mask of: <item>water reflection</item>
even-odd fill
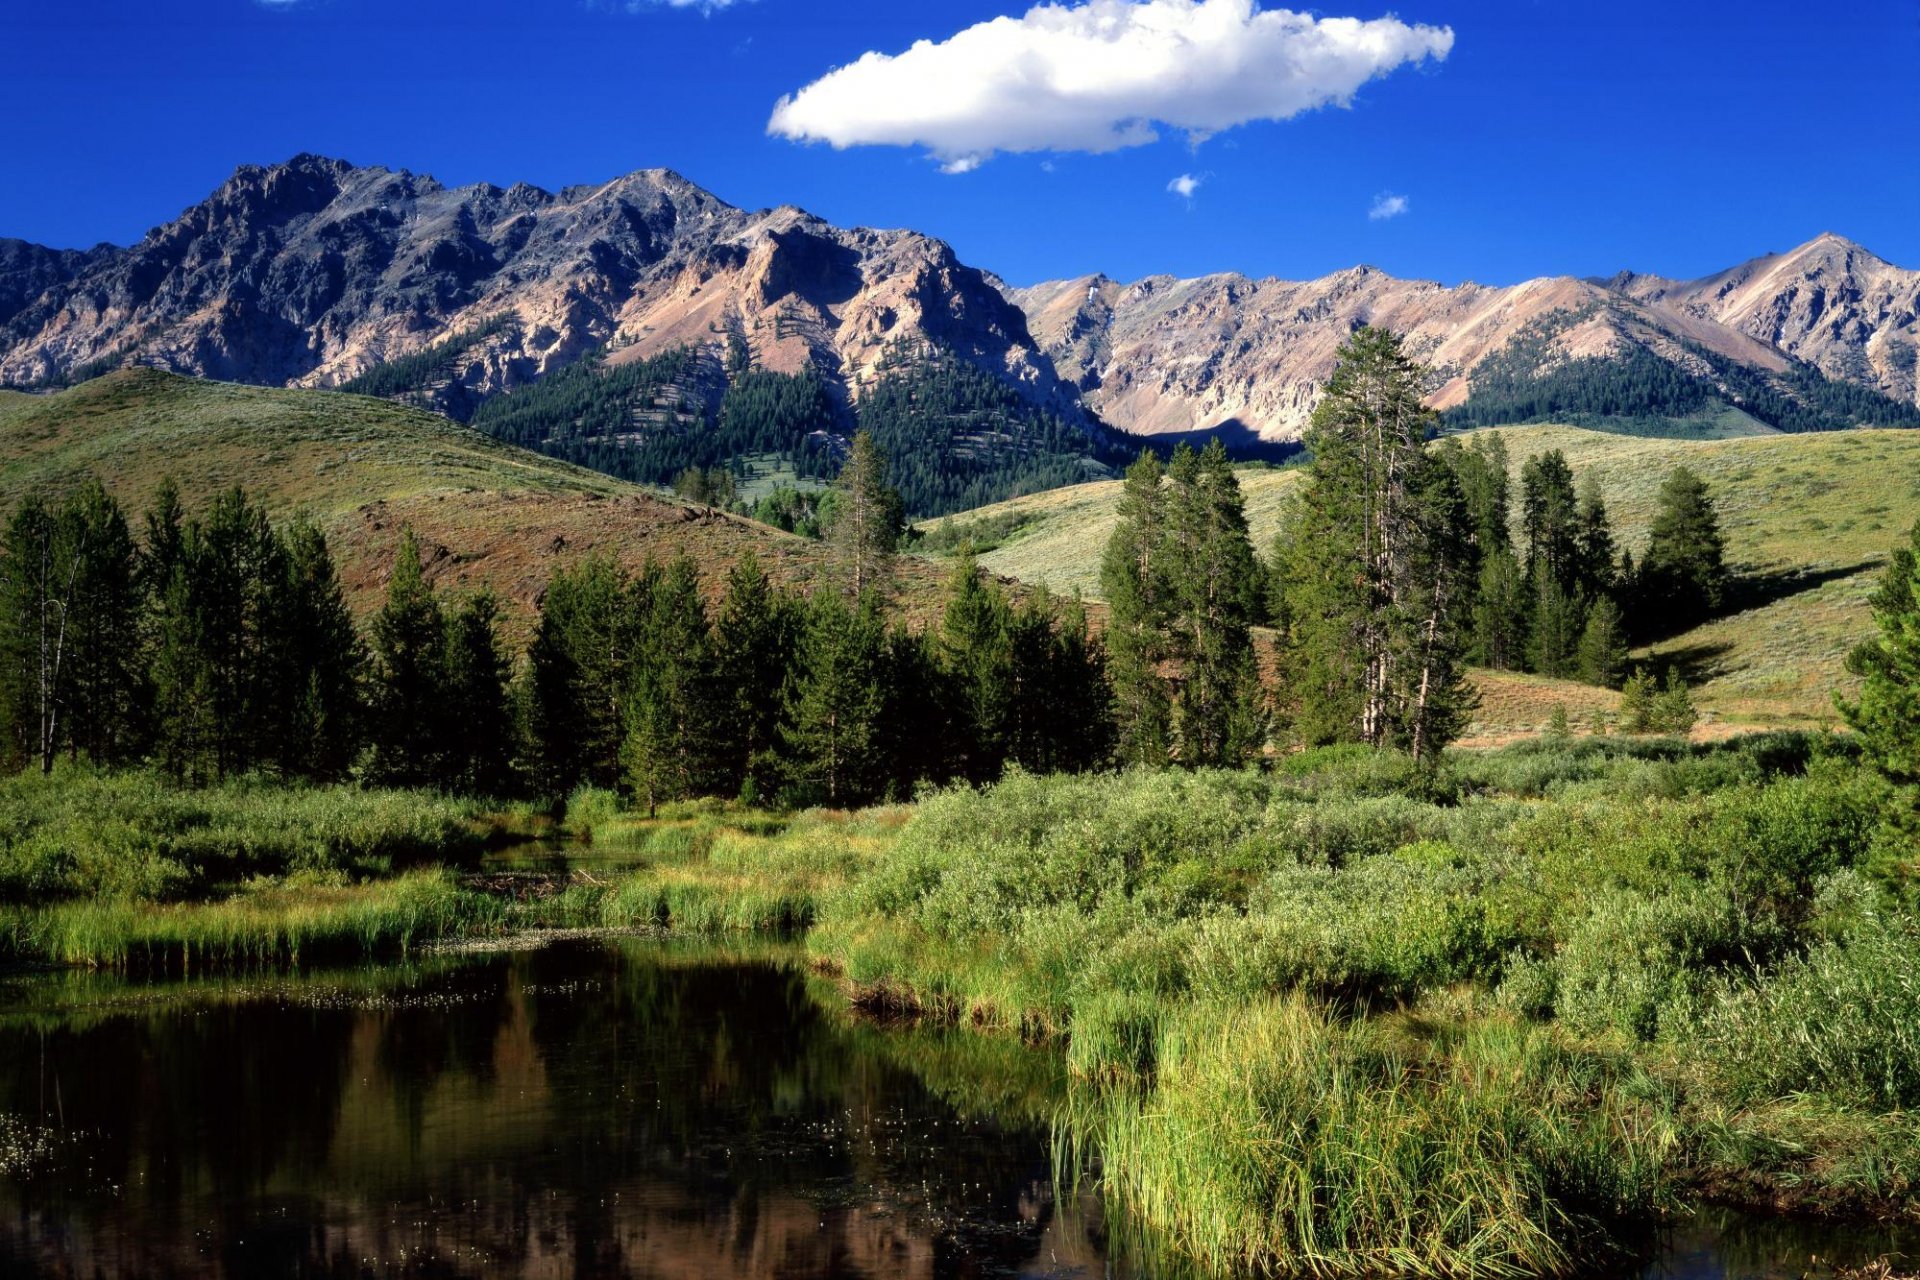
[[[1107,1274],[1097,1208],[1055,1201],[1038,1112],[1059,1084],[1055,1057],[966,1034],[885,1033],[844,1020],[782,954],[722,956],[629,942],[581,944],[306,981],[142,987],[64,978],[25,984],[0,1026],[0,1110],[56,1131],[53,1159],[0,1178],[0,1265],[23,1274],[126,1276],[954,1276]]]

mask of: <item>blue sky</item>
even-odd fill
[[[1543,273],[1608,274],[1623,267],[1693,277],[1834,229],[1902,265],[1920,267],[1920,9],[1914,0],[1869,0],[1821,6],[1768,1],[1401,0],[1394,9],[1344,3],[1315,12],[1451,32],[1418,37],[1342,106],[1300,110],[1268,100],[1277,72],[1250,64],[1229,84],[1202,64],[1181,84],[1109,84],[1111,67],[1074,65],[1078,98],[1018,103],[965,80],[982,55],[960,46],[807,96],[797,132],[855,141],[844,148],[768,135],[775,104],[870,51],[890,55],[1028,10],[1019,0],[736,0],[711,9],[645,0],[0,0],[9,64],[0,81],[0,234],[66,246],[131,241],[205,195],[240,162],[272,162],[306,150],[431,174],[448,183],[528,181],[551,188],[667,165],[739,206],[797,203],[838,223],[914,227],[951,241],[964,259],[1019,282],[1102,271],[1118,277],[1231,270],[1301,279],[1364,261],[1403,276],[1504,283]],[[1172,121],[1154,142],[1098,152],[1101,117],[1142,102]],[[899,84],[937,83],[943,122],[926,126]],[[1193,141],[1194,121],[1254,117]],[[994,28],[1016,54],[1031,23]],[[1096,0],[1120,20],[1149,0]],[[1293,57],[1292,36],[1274,36],[1274,58]],[[1324,72],[1328,93],[1343,93],[1339,67]],[[1229,32],[1228,54],[1253,47]]]

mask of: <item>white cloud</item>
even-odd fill
[[[1181,174],[1167,183],[1167,191],[1190,202],[1206,179],[1206,175]]]
[[[1260,9],[1255,0],[1089,0],[1077,5],[1050,3],[970,27],[941,42],[922,41],[896,56],[872,51],[777,102],[767,132],[799,141],[824,141],[837,148],[874,144],[924,146],[950,172],[964,172],[997,152],[1073,151],[1106,152],[1153,142],[1161,125],[1198,140],[1249,121],[1285,119],[1327,105],[1348,105],[1363,84],[1402,65],[1446,57],[1455,39],[1450,28],[1408,24],[1391,17],[1369,20]]]
[[[1368,214],[1369,219],[1375,221],[1385,221],[1405,214],[1410,211],[1410,202],[1407,196],[1391,193],[1382,193],[1376,196]]]

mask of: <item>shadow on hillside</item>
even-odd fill
[[[1254,429],[1238,419],[1230,419],[1213,427],[1185,432],[1160,433],[1147,438],[1156,450],[1168,455],[1180,444],[1187,444],[1197,450],[1203,448],[1214,439],[1218,438],[1233,459],[1243,461],[1285,462],[1303,452],[1303,446],[1298,441],[1275,441],[1262,438]]]
[[[1731,671],[1726,661],[1733,649],[1732,643],[1720,642],[1668,648],[1652,647],[1648,658],[1639,664],[1658,681],[1664,682],[1667,671],[1671,668],[1677,670],[1683,681],[1690,686],[1698,686]]]
[[[1764,607],[1834,582],[1876,569],[1885,563],[1884,559],[1876,558],[1861,561],[1852,565],[1817,568],[1791,567],[1736,577],[1729,586],[1724,605],[1715,616],[1725,616]]]

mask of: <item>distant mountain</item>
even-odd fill
[[[916,232],[839,228],[793,207],[746,213],[665,169],[550,193],[527,185],[447,188],[429,177],[302,155],[282,165],[242,167],[209,198],[129,247],[68,252],[0,239],[0,385],[61,385],[130,363],[246,383],[360,390],[493,425],[510,439],[652,483],[669,467],[736,457],[743,439],[804,474],[809,464],[794,441],[851,428],[860,403],[885,404],[884,432],[910,459],[926,512],[1097,474],[1133,444],[1109,429],[1159,436],[1213,430],[1244,446],[1299,437],[1343,337],[1361,322],[1393,327],[1435,371],[1430,398],[1459,425],[1558,419],[1644,432],[1706,435],[1920,423],[1920,278],[1832,235],[1693,283],[1625,273],[1603,281],[1554,276],[1505,287],[1401,280],[1362,266],[1302,284],[1227,275],[1121,283],[1099,276],[1012,289]],[[752,386],[753,412],[729,414],[723,402],[744,369],[819,380],[819,389]],[[508,410],[481,406],[593,354],[590,368]],[[819,406],[832,421],[801,421],[793,407]]]
[[[1750,336],[1838,378],[1871,387],[1908,404],[1920,402],[1920,271],[1897,268],[1849,240],[1827,232],[1790,253],[1764,256],[1703,280],[1680,282],[1626,272],[1606,282],[1608,288],[1664,312],[1709,321]]]
[[[1431,403],[1472,423],[1591,418],[1698,421],[1702,428],[1761,430],[1920,424],[1915,385],[1916,302],[1920,300],[1920,272],[1902,271],[1838,237],[1824,236],[1791,254],[1765,258],[1703,281],[1680,283],[1627,273],[1602,282],[1554,276],[1503,287],[1402,280],[1363,266],[1302,284],[1228,274],[1186,279],[1158,275],[1125,285],[1099,275],[1008,290],[1059,374],[1114,426],[1147,434],[1232,425],[1269,440],[1296,438],[1304,428],[1340,342],[1359,323],[1383,324],[1406,336],[1412,352],[1436,369]]]
[[[762,368],[789,373],[813,366],[845,394],[871,379],[891,348],[930,344],[996,374],[1035,402],[1078,413],[1027,336],[1024,317],[984,274],[959,262],[947,244],[907,231],[842,230],[793,207],[745,213],[665,169],[641,171],[607,183],[549,192],[527,185],[448,188],[428,177],[306,155],[272,167],[243,166],[211,196],[130,248],[71,253],[0,240],[0,383],[35,384],[130,361],[235,382],[330,387],[459,335],[489,330],[483,340],[464,344],[430,398],[455,412],[606,346],[614,363],[739,335]]]

